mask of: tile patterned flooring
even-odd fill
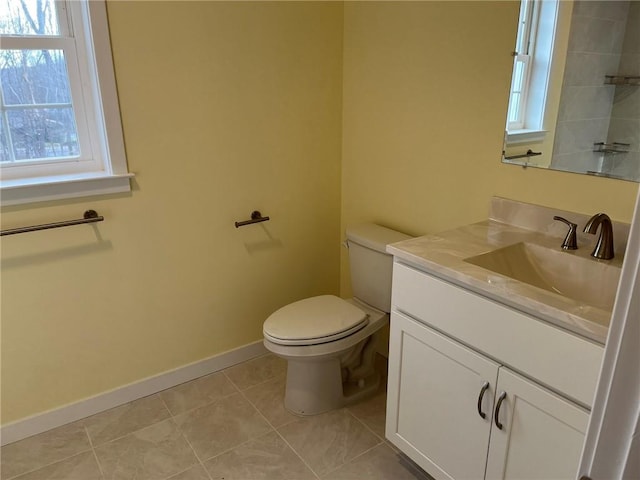
[[[286,363],[273,355],[269,354],[58,428],[5,446],[0,451],[1,480],[176,480],[307,480],[320,479],[343,480],[428,480],[428,476],[395,450],[384,438],[386,396],[384,391],[356,405],[313,417],[298,417],[287,412],[283,405]]]

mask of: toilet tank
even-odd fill
[[[369,223],[348,227],[346,231],[351,277],[351,284],[354,297],[379,310],[390,313],[391,301],[391,289],[393,260],[391,255],[386,253],[386,245],[411,238],[406,234],[378,225]]]

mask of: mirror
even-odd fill
[[[549,0],[522,0],[513,76],[503,157],[503,163],[553,169],[640,182],[640,1],[607,1],[579,0],[572,2]]]

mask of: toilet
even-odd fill
[[[287,361],[287,375],[285,397],[285,407],[293,413],[300,415],[314,415],[349,405],[376,391],[380,382],[380,375],[374,367],[376,347],[381,328],[388,323],[391,299],[392,257],[386,253],[386,245],[408,239],[408,235],[374,224],[362,224],[347,228],[346,234],[349,257],[353,298],[345,300],[333,295],[324,295],[304,299],[282,307],[267,318],[263,325],[264,345],[268,350]]]

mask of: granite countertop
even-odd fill
[[[495,220],[491,219],[437,234],[419,237],[388,245],[386,250],[398,259],[440,278],[475,292],[601,344],[605,344],[611,312],[591,306],[501,275],[464,261],[467,258],[520,242],[532,243],[557,250],[568,255],[576,255],[588,258],[591,251],[590,245],[571,251],[561,251],[562,237]],[[621,267],[623,255],[619,254],[609,263]]]

